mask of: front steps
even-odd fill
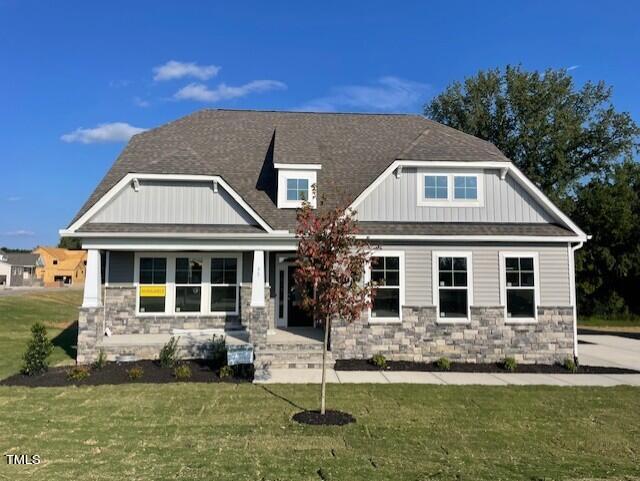
[[[256,352],[256,372],[271,369],[317,369],[322,367],[322,351],[323,347],[321,330],[306,328],[293,328],[289,329],[279,329],[267,336],[267,345]],[[335,363],[332,353],[327,351],[327,367],[332,369]]]

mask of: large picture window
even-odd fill
[[[238,290],[239,286],[238,277],[238,262],[236,257],[213,257],[211,260],[211,312],[238,313]]]
[[[371,281],[376,283],[375,293],[373,299],[373,304],[371,308],[371,318],[380,319],[401,319],[402,297],[402,288],[403,278],[402,259],[400,255],[390,254],[376,254],[371,260],[370,273]]]
[[[434,294],[438,309],[438,318],[442,321],[467,321],[469,317],[469,309],[472,297],[470,284],[472,280],[471,269],[471,254],[465,253],[434,253],[434,281],[435,285]]]
[[[143,313],[164,313],[166,300],[166,258],[154,257],[141,257],[139,271],[139,311]]]
[[[503,271],[503,284],[504,288],[503,293],[503,301],[506,307],[506,314],[507,320],[535,320],[537,307],[537,285],[538,281],[537,266],[537,259],[535,254],[518,254],[502,253]]]
[[[177,257],[175,265],[175,312],[201,312],[202,282],[202,258]]]

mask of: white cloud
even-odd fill
[[[372,111],[404,111],[411,110],[421,107],[431,87],[427,84],[407,80],[391,76],[381,78],[369,85],[356,85],[335,87],[329,95],[311,100],[296,110],[327,112],[345,109]]]
[[[35,235],[36,234],[32,231],[28,230],[17,230],[13,231],[9,231],[2,234],[5,236],[18,237],[30,237]]]
[[[256,80],[240,86],[229,86],[223,83],[212,89],[201,83],[192,83],[184,87],[174,94],[174,98],[180,100],[192,100],[204,102],[214,102],[242,97],[254,93],[264,92],[272,90],[282,90],[288,87],[282,82],[274,80]]]
[[[148,107],[152,104],[150,102],[141,98],[141,97],[136,96],[133,98],[133,102],[136,106],[144,108]]]
[[[22,200],[22,197],[18,196],[10,196],[5,199],[9,202],[17,202]]]
[[[61,136],[61,140],[68,143],[78,142],[85,144],[114,142],[121,142],[128,141],[134,135],[138,133],[143,132],[148,129],[131,126],[130,124],[121,122],[99,124],[96,128],[79,128],[72,132]]]
[[[577,69],[580,68],[580,65],[571,65],[573,66],[569,66],[566,70],[568,71],[572,71]]]
[[[221,68],[221,67],[213,65],[198,65],[192,62],[182,62],[171,60],[164,64],[153,68],[154,76],[154,81],[163,81],[183,78],[184,77],[193,77],[202,80],[206,80],[217,75]]]

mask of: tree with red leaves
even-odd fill
[[[294,277],[296,286],[300,296],[302,308],[311,313],[315,326],[324,328],[324,336],[322,364],[321,403],[320,414],[325,416],[326,372],[326,356],[330,329],[332,321],[339,319],[345,322],[353,322],[361,316],[362,311],[371,307],[374,283],[364,281],[365,266],[370,262],[372,248],[367,241],[357,238],[358,229],[355,212],[343,207],[323,210],[323,204],[321,200],[319,211],[313,209],[309,202],[304,202],[302,208],[298,210],[296,234],[298,246]]]

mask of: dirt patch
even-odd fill
[[[335,410],[326,410],[324,415],[321,415],[319,411],[303,411],[295,414],[292,418],[295,421],[301,424],[314,425],[320,425],[341,426],[356,422],[356,419],[351,414]]]
[[[435,363],[427,362],[397,361],[387,361],[386,369],[380,369],[367,360],[355,359],[337,360],[334,369],[338,371],[409,371],[432,372],[443,372]],[[509,372],[499,363],[467,363],[451,362],[449,372],[486,373],[504,373]],[[571,373],[565,367],[559,364],[518,364],[514,373],[564,374]],[[638,373],[639,371],[621,368],[592,366],[579,366],[576,374],[625,374]]]
[[[56,367],[41,375],[31,376],[17,374],[0,381],[0,385],[11,386],[42,387],[84,386],[109,385],[145,383],[164,383],[187,382],[204,383],[227,382],[235,383],[244,382],[251,382],[253,378],[253,365],[234,366],[234,377],[220,378],[216,367],[212,365],[210,361],[200,360],[191,360],[181,361],[181,364],[189,366],[192,374],[190,378],[178,381],[174,375],[173,369],[161,367],[157,362],[148,360],[126,363],[109,362],[102,369],[90,368],[88,377],[80,381],[68,380],[68,373],[72,367]],[[136,379],[130,379],[129,372],[133,368],[138,368],[142,370],[142,374]]]

